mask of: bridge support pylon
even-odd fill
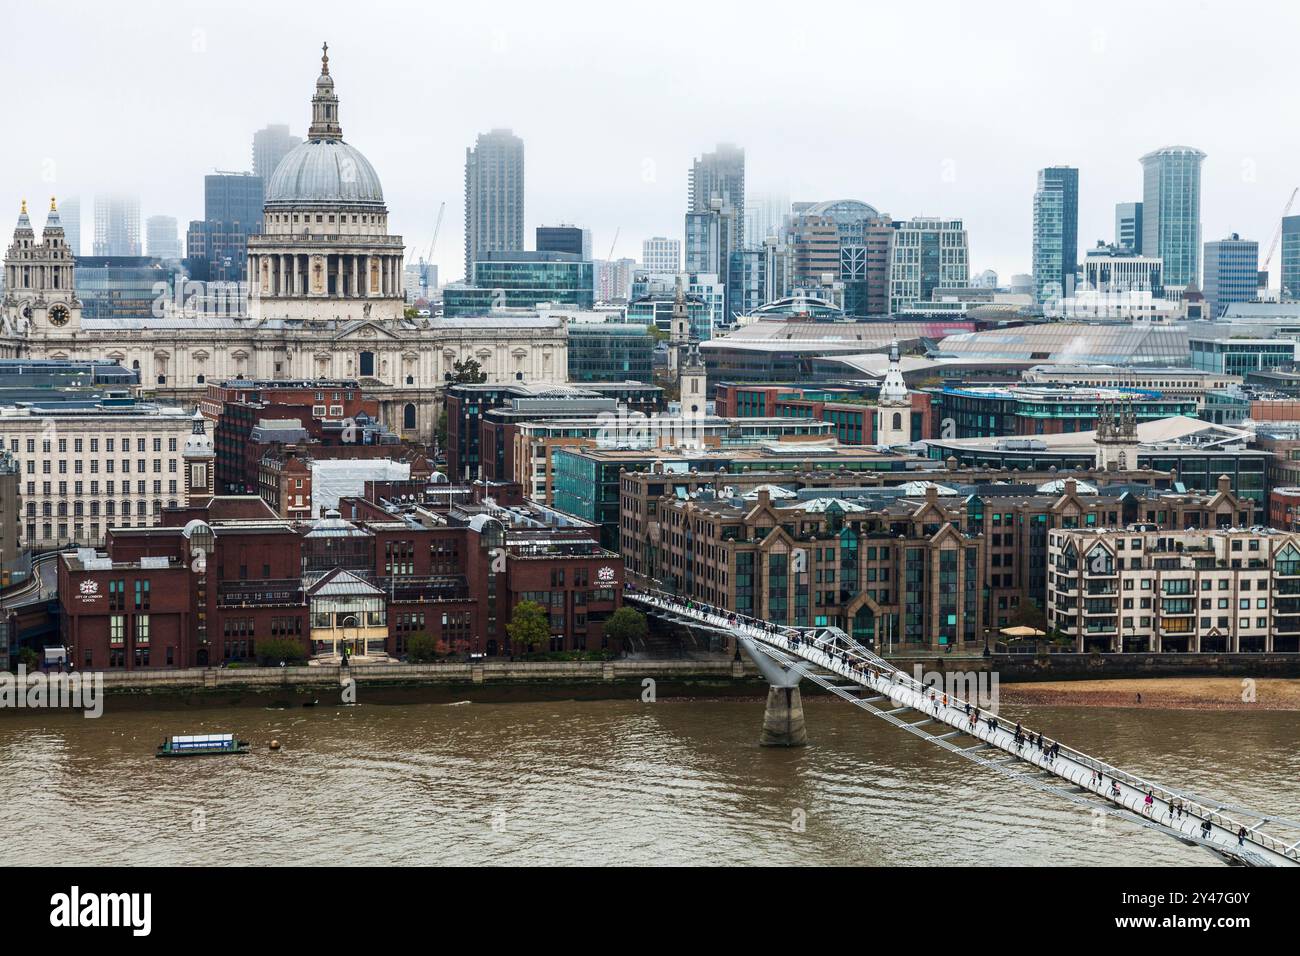
[[[784,667],[755,647],[751,639],[740,637],[739,642],[770,684],[759,742],[761,746],[786,747],[805,746],[808,741],[799,683],[803,675],[802,667]]]

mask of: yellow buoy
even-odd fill
[[[278,751],[281,745],[279,741],[273,739],[270,743],[270,749],[273,751]]]

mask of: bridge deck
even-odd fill
[[[1036,788],[1111,815],[1121,816],[1190,844],[1201,845],[1234,863],[1256,866],[1300,866],[1300,843],[1288,844],[1259,830],[1266,818],[1252,823],[1228,817],[1221,812],[1234,807],[1166,788],[1059,743],[1056,754],[1029,742],[1030,732],[1022,727],[1021,740],[993,714],[952,695],[945,706],[942,689],[931,689],[834,628],[794,628],[758,621],[639,589],[624,596],[660,616],[730,633],[753,648],[863,709],[923,739]],[[912,723],[899,715],[913,709],[926,719]],[[947,726],[932,734],[922,726],[937,722]],[[953,741],[963,736],[980,742],[972,745]],[[894,704],[884,710],[874,705],[881,701]],[[868,696],[858,696],[863,689],[873,692]],[[1149,792],[1153,803],[1144,803]]]

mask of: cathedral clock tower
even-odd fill
[[[81,304],[75,293],[75,255],[67,243],[54,198],[51,197],[50,208],[40,242],[36,240],[24,200],[11,245],[4,260],[5,286],[2,308],[5,322],[12,331],[30,331],[46,337],[57,337],[75,332],[81,327]]]

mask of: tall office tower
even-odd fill
[[[1257,241],[1240,239],[1238,234],[1234,233],[1225,239],[1205,243],[1204,256],[1205,277],[1204,282],[1205,316],[1210,319],[1218,318],[1229,304],[1254,301],[1257,293],[1259,256]]]
[[[64,228],[66,246],[74,256],[82,255],[80,235],[81,231],[81,208],[79,198],[74,197],[70,199],[61,200],[59,204],[61,217]]]
[[[537,226],[535,232],[536,251],[561,252],[579,255],[590,260],[590,230],[580,228],[575,226],[562,224],[557,226]]]
[[[1039,170],[1033,204],[1033,269],[1036,299],[1040,304],[1050,299],[1063,297],[1072,293],[1078,266],[1078,169],[1066,166],[1055,166]]]
[[[141,256],[140,207],[138,198],[106,197],[96,196],[94,211],[94,236],[93,253],[97,256]]]
[[[265,188],[279,163],[291,150],[302,143],[302,138],[291,134],[287,124],[272,124],[254,133],[252,149],[252,170],[254,175],[261,178]]]
[[[828,297],[833,283],[842,283],[845,312],[859,316],[887,314],[889,251],[894,229],[890,218],[864,202],[856,200],[835,200],[816,203],[801,202],[794,204],[782,232],[792,251],[792,286]]]
[[[681,271],[681,240],[662,237],[655,237],[643,240],[641,266],[645,271],[656,274],[674,274]]]
[[[525,170],[523,141],[507,129],[497,129],[477,136],[475,147],[466,149],[465,187],[465,281],[473,282],[474,266],[480,253],[524,250]]]
[[[1300,300],[1300,215],[1283,217],[1280,241],[1280,294],[1283,302]]]
[[[961,220],[946,220],[930,218],[916,218],[897,225],[890,252],[889,307],[891,315],[903,312],[916,302],[930,301],[934,290],[965,287],[969,282],[969,249],[967,233]]]
[[[688,212],[709,212],[711,200],[719,199],[734,209],[737,220],[743,227],[745,219],[745,164],[743,148],[724,143],[718,145],[714,152],[703,154],[695,160],[689,175]],[[739,236],[736,245],[740,245]]]
[[[249,236],[261,234],[263,225],[264,184],[262,178],[246,172],[221,172],[205,176],[205,203],[204,220],[191,221],[187,236],[187,259],[192,277],[196,280],[230,282],[244,281],[247,277],[247,241]]]
[[[1140,253],[1142,245],[1143,223],[1143,204],[1140,202],[1116,203],[1115,212],[1115,234],[1114,245],[1122,249],[1126,248],[1133,253]]]
[[[1140,158],[1144,173],[1142,255],[1160,257],[1163,264],[1163,280],[1167,288],[1182,288],[1200,282],[1199,258],[1201,250],[1200,195],[1201,166],[1206,154],[1200,150],[1184,146],[1172,146],[1151,152]]]
[[[146,220],[146,247],[148,256],[160,259],[180,259],[182,254],[176,217],[158,215],[150,217]]]
[[[734,313],[735,305],[730,301],[731,295],[727,288],[732,254],[740,249],[742,225],[736,209],[722,199],[714,197],[707,211],[694,211],[686,213],[685,272],[716,275],[723,288],[723,299],[720,310],[721,322]]]

